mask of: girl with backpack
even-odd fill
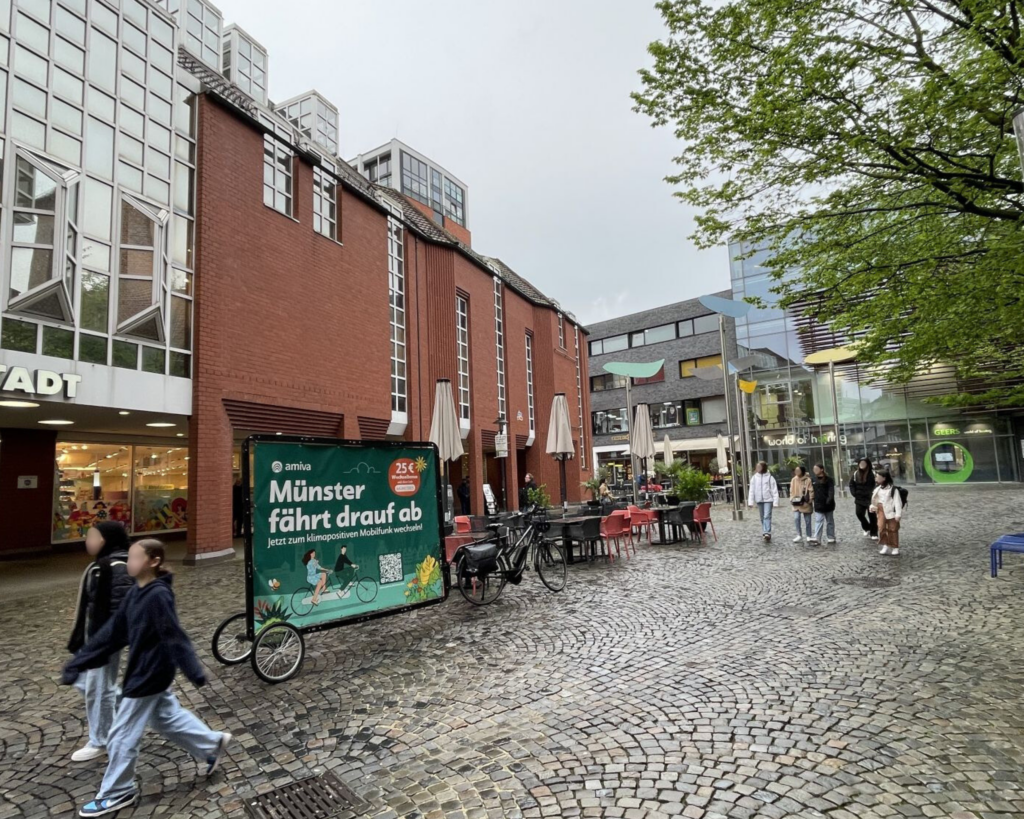
[[[876,486],[872,498],[870,510],[876,514],[879,534],[879,541],[882,546],[879,553],[883,555],[899,556],[899,537],[900,523],[903,511],[903,503],[900,491],[894,484],[890,472],[876,472]]]
[[[113,521],[99,521],[88,529],[85,542],[86,550],[95,559],[86,567],[81,580],[73,630],[67,646],[69,652],[73,654],[98,632],[115,613],[134,583],[127,571],[129,542],[127,532],[121,523]],[[85,762],[104,755],[118,697],[117,679],[121,652],[111,655],[106,665],[89,670],[75,685],[84,694],[89,734],[87,744],[73,753],[70,759],[74,762]]]
[[[105,666],[113,654],[128,646],[129,654],[123,685],[123,695],[107,743],[109,761],[99,792],[95,799],[80,808],[79,817],[97,817],[113,813],[137,803],[141,794],[134,777],[138,752],[147,724],[205,764],[207,776],[217,770],[232,734],[213,732],[195,716],[182,708],[170,688],[177,669],[198,687],[204,685],[207,680],[189,639],[178,622],[170,572],[164,568],[165,552],[161,541],[146,539],[132,545],[128,554],[127,571],[138,583],[129,592],[117,612],[65,667],[61,684],[72,685],[81,672]]]
[[[878,540],[878,529],[876,517],[869,510],[876,484],[875,475],[870,460],[863,457],[858,463],[858,467],[850,477],[849,488],[855,504],[855,511],[862,528],[864,537],[870,537],[874,542]]]
[[[756,504],[759,510],[763,533],[763,540],[766,544],[771,542],[773,508],[778,505],[779,495],[778,485],[774,477],[768,470],[767,462],[761,461],[756,464],[755,473],[752,477],[748,494],[748,506],[752,507]]]

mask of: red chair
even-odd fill
[[[613,515],[600,518],[600,533],[601,539],[605,544],[607,552],[607,557],[610,562],[614,561],[611,548],[613,541],[616,545],[616,549],[619,550],[618,541],[622,534],[619,518]],[[621,557],[621,551],[619,553]]]
[[[695,529],[702,542],[704,541],[705,529],[703,525],[705,523],[710,525],[717,544],[717,534],[715,530],[711,516],[711,511],[712,505],[709,501],[698,505],[694,510],[694,515]]]
[[[603,535],[609,543],[614,540],[617,555],[621,557],[621,549],[622,541],[625,540],[626,546],[626,558],[630,558],[629,546],[633,544],[631,527],[629,514],[625,511],[619,510],[612,513],[605,519],[606,523]],[[635,544],[632,552],[635,554]],[[609,555],[612,553],[609,545]]]
[[[646,529],[648,542],[651,543],[651,529],[653,512],[645,511],[641,510],[635,506],[630,505],[629,509],[631,529],[636,530],[638,539],[642,539],[645,528]]]
[[[455,530],[456,533],[471,533],[471,522],[469,516],[457,516],[454,518]]]

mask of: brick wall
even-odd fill
[[[312,231],[312,167],[296,160],[294,186],[295,220],[263,206],[263,137],[256,129],[204,96],[199,105],[194,391],[194,406],[190,434],[190,553],[218,552],[231,545],[231,456],[234,440],[244,432],[232,429],[222,402],[227,398],[302,410],[326,411],[345,415],[343,434],[359,437],[357,417],[390,418],[390,375],[386,216],[354,195],[338,190],[342,246]]]

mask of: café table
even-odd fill
[[[562,544],[567,548],[566,560],[570,564],[574,563],[572,538],[569,534],[570,527],[580,525],[595,518],[601,518],[601,515],[588,515],[553,519],[548,520],[552,527],[560,527]]]
[[[659,542],[663,544],[685,542],[690,540],[687,530],[686,524],[674,524],[668,519],[673,512],[695,508],[696,504],[692,502],[684,502],[676,506],[662,505],[656,505],[649,508],[649,511],[654,511],[658,517]],[[674,526],[678,526],[684,533],[682,538],[674,536],[669,540],[666,535],[666,524]]]

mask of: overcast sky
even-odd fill
[[[340,108],[341,154],[348,159],[397,137],[461,178],[468,185],[468,219],[476,251],[499,257],[586,324],[719,290],[729,285],[726,249],[699,252],[687,238],[693,229],[692,213],[676,199],[664,179],[680,146],[668,130],[653,130],[646,119],[631,110],[630,92],[639,88],[638,69],[650,63],[645,46],[662,35],[663,27],[651,0],[518,0],[512,4],[474,0],[290,0],[215,0],[227,23],[236,22],[270,51],[270,98],[281,101],[314,87]]]

